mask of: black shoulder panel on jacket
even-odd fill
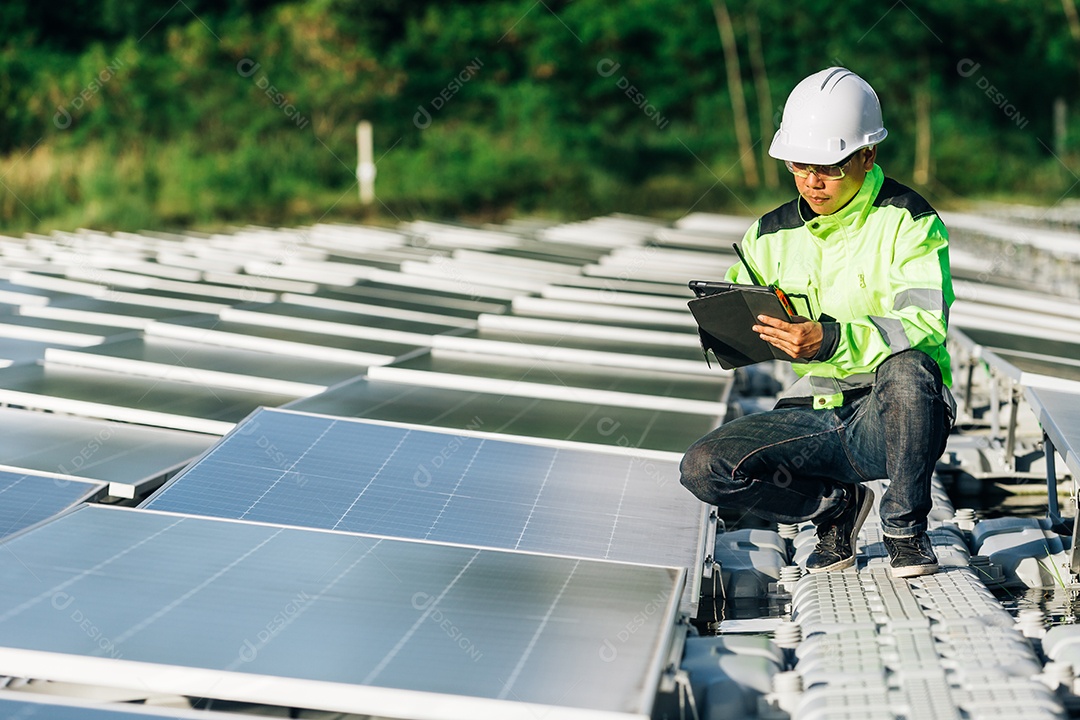
[[[778,232],[782,230],[801,227],[804,223],[800,215],[798,207],[798,199],[795,199],[773,210],[761,217],[759,222],[758,233],[759,237]]]
[[[907,210],[911,214],[913,221],[929,215],[936,215],[936,211],[927,200],[910,188],[890,178],[886,177],[878,194],[873,203],[875,207],[892,206]]]

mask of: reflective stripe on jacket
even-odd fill
[[[798,314],[828,323],[831,317],[837,324],[825,329],[826,345],[813,361],[793,363],[792,368],[802,378],[784,395],[788,397],[813,397],[813,407],[821,409],[842,405],[844,390],[872,384],[876,367],[890,355],[912,348],[925,352],[938,362],[946,387],[951,386],[950,359],[945,344],[949,307],[954,299],[949,263],[947,230],[931,205],[912,189],[884,176],[880,166],[873,166],[857,195],[844,207],[830,215],[815,216],[800,197],[763,216],[745,235],[741,245],[744,255],[765,284],[776,284],[788,294]],[[751,284],[749,273],[738,262],[726,273],[729,281]]]

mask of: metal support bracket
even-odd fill
[[[1021,393],[1021,389],[1018,384],[1009,380],[1009,400],[1010,406],[1005,447],[1005,461],[1006,465],[1009,470],[1016,470],[1016,465],[1015,450],[1017,429],[1018,415]]]
[[[965,392],[964,393],[964,411],[967,418],[973,418],[973,409],[972,405],[973,397],[973,387],[974,372],[977,365],[977,360],[973,357],[969,357],[966,363],[967,367]]]
[[[1048,506],[1047,516],[1050,520],[1052,525],[1061,525],[1062,521],[1057,496],[1057,482],[1055,458],[1056,452],[1053,442],[1048,434],[1043,431],[1043,449],[1045,461],[1047,484]]]

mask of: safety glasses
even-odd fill
[[[786,168],[798,178],[806,178],[812,173],[821,179],[830,180],[837,180],[842,179],[845,175],[844,166],[846,166],[858,151],[836,164],[826,165],[819,165],[800,163],[789,161],[785,161]]]

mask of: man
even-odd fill
[[[800,197],[763,216],[740,244],[747,261],[764,283],[785,289],[800,314],[792,323],[760,315],[753,331],[791,356],[799,381],[785,392],[773,410],[737,418],[701,438],[686,452],[681,467],[683,484],[705,502],[786,524],[812,520],[819,541],[806,563],[809,573],[836,570],[854,565],[858,532],[873,506],[874,494],[862,481],[887,478],[891,481],[880,502],[881,523],[894,577],[911,577],[936,572],[939,564],[926,534],[932,472],[944,449],[955,406],[946,387],[951,384],[950,361],[945,345],[948,309],[953,300],[946,228],[927,201],[909,188],[885,177],[876,162],[876,144],[886,138],[878,98],[868,83],[847,69],[834,67],[807,77],[793,89],[768,153],[791,170]],[[749,271],[739,262],[727,272],[728,281],[751,283]]]

